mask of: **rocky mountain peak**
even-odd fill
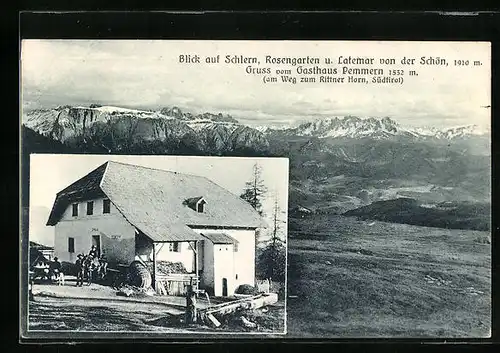
[[[395,121],[388,117],[380,119],[374,118],[372,117],[364,119],[354,116],[346,116],[344,117],[332,117],[320,119],[314,121],[303,123],[294,129],[296,134],[304,136],[329,137],[349,137],[353,138],[381,134],[395,134],[399,132],[400,128],[398,124]]]
[[[485,136],[490,132],[475,125],[460,126],[458,127],[441,129],[433,128],[409,128],[403,127],[393,119],[389,117],[378,118],[372,117],[366,118],[362,118],[354,116],[345,116],[343,117],[330,117],[304,122],[295,127],[275,129],[267,127],[262,127],[258,129],[266,134],[280,133],[278,134],[323,138],[364,138],[387,139],[398,137],[404,137],[414,139],[449,139],[464,138],[472,136]]]
[[[23,125],[44,136],[59,142],[75,146],[92,143],[98,149],[103,148],[109,152],[143,145],[152,144],[162,152],[165,145],[172,149],[187,145],[194,150],[219,153],[244,149],[259,151],[267,148],[269,144],[266,138],[261,132],[241,124],[229,115],[206,113],[195,115],[188,112],[183,112],[179,107],[165,107],[158,111],[133,109],[110,106],[93,105],[89,107],[64,105],[53,109],[23,111]]]

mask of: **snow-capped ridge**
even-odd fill
[[[79,109],[90,109],[99,111],[105,113],[111,113],[115,112],[120,113],[141,114],[151,114],[154,112],[150,111],[142,110],[135,109],[125,108],[114,106],[102,106],[92,107],[94,106],[86,107],[80,106],[76,106],[72,108]]]
[[[468,125],[442,129],[421,127],[413,128],[403,127],[390,117],[378,118],[371,117],[367,118],[362,118],[354,116],[347,116],[343,117],[333,117],[325,118],[304,122],[295,127],[275,129],[263,126],[258,130],[266,134],[277,132],[300,136],[306,136],[321,138],[361,138],[388,139],[398,137],[404,137],[418,139],[427,139],[431,138],[442,139],[451,139],[487,135],[489,131],[476,125]]]

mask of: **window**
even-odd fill
[[[73,237],[69,237],[68,240],[68,252],[70,253],[74,253],[75,251],[74,243],[74,239]]]
[[[110,200],[108,199],[104,199],[103,202],[103,212],[104,214],[109,213],[110,213]]]
[[[89,201],[88,203],[87,201],[87,215],[93,215],[93,201]]]
[[[72,205],[72,216],[74,217],[78,216],[78,204],[76,203]]]
[[[184,200],[183,205],[186,205],[193,210],[199,213],[203,213],[205,211],[203,206],[207,203],[202,196],[198,196],[200,197],[187,198],[189,199]]]
[[[238,243],[239,242],[235,241],[233,246],[234,250],[234,252],[238,252]]]
[[[180,252],[180,243],[178,242],[170,242],[169,245],[169,251],[172,252]]]

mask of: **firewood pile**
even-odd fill
[[[166,275],[174,273],[177,274],[184,274],[189,273],[181,262],[158,261],[156,263],[156,270],[158,274],[162,274]],[[148,261],[147,266],[150,272],[153,273],[153,262],[149,262]]]

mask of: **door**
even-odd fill
[[[227,280],[228,279],[224,278],[222,280],[222,296],[227,296],[228,294]]]
[[[99,258],[101,254],[101,246],[100,239],[100,235],[93,235],[92,238],[92,243],[93,247],[95,245],[97,249],[97,254]]]

